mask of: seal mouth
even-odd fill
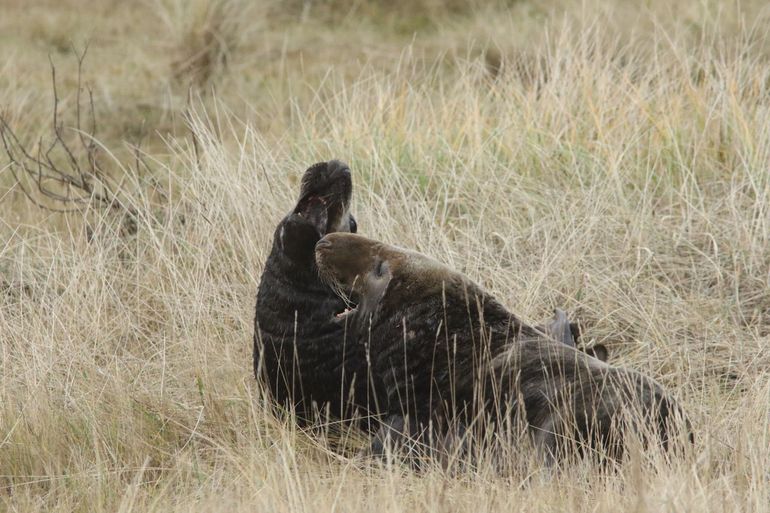
[[[330,205],[327,197],[313,194],[309,194],[300,199],[294,211],[296,215],[312,224],[321,237],[329,231]]]
[[[323,209],[327,208],[327,200],[321,196],[311,194],[301,198],[295,211],[295,213],[301,217],[306,218],[311,217],[311,214],[318,209]]]
[[[343,321],[347,319],[353,315],[358,312],[358,305],[350,304],[341,312],[336,314],[334,318],[337,321]]]
[[[301,193],[293,213],[299,217],[306,220],[314,226],[320,236],[342,229],[348,213],[352,191],[352,184],[350,168],[343,162],[333,160],[319,163],[308,168],[302,178]]]
[[[330,287],[335,294],[346,304],[343,310],[335,314],[332,320],[336,322],[343,322],[357,314],[359,305],[351,297],[352,293],[346,293],[342,284],[331,275],[324,272],[319,272],[319,277],[326,285]],[[321,270],[321,266],[319,266],[319,270]]]
[[[319,279],[325,284],[330,287],[335,294],[345,303],[345,309],[335,314],[332,320],[340,322],[344,321],[358,312],[358,304],[351,299],[351,294],[346,293],[345,288],[342,284],[327,267],[324,261],[323,254],[330,247],[331,243],[325,239],[321,239],[316,246],[316,260]]]

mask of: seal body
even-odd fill
[[[319,280],[314,255],[315,243],[330,232],[356,232],[356,222],[349,212],[352,189],[351,173],[347,165],[336,160],[312,165],[303,175],[299,201],[278,225],[274,233],[273,244],[262,274],[257,294],[253,358],[255,376],[263,383],[277,402],[293,408],[301,421],[317,420],[317,415],[347,418],[357,413],[364,416],[375,409],[377,388],[368,369],[363,347],[345,333],[344,326],[334,321],[334,315],[346,306],[342,299]]]
[[[633,371],[611,366],[576,349],[567,324],[559,336],[553,337],[525,324],[470,279],[423,255],[351,234],[329,234],[315,246],[320,277],[359,304],[356,308],[341,314],[347,326],[370,347],[373,369],[383,380],[389,403],[388,413],[371,449],[382,453],[389,444],[417,454],[454,451],[486,436],[489,430],[513,429],[522,425],[546,459],[555,462],[570,454],[589,452],[613,459],[621,457],[628,433],[653,434],[652,440],[667,445],[671,420],[682,413],[671,397],[653,380]]]
[[[620,460],[625,450],[628,436],[632,435],[645,446],[660,445],[664,450],[669,448],[680,426],[689,427],[682,411],[671,395],[654,380],[634,370],[611,366],[595,357],[555,341],[522,336],[492,361],[492,379],[485,382],[485,396],[492,398],[499,412],[514,418],[518,416],[525,421],[536,447],[550,463],[575,455],[593,455],[602,460]]]

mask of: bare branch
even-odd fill
[[[43,138],[39,139],[36,150],[26,146],[10,125],[5,113],[0,113],[0,139],[9,163],[8,167],[15,182],[26,198],[39,208],[58,213],[77,212],[85,213],[98,209],[121,212],[133,220],[138,214],[137,210],[119,199],[118,193],[121,189],[112,187],[111,178],[104,172],[99,163],[102,147],[95,138],[97,126],[93,90],[83,84],[83,66],[88,50],[87,44],[81,52],[72,47],[77,60],[77,86],[75,106],[75,126],[66,128],[67,133],[76,132],[69,137],[65,137],[65,127],[59,111],[60,103],[56,71],[53,59],[49,56],[53,97],[52,116],[52,135],[49,143],[44,143]],[[88,92],[88,114],[83,111],[82,92],[85,86]],[[140,161],[145,168],[149,168],[148,164],[142,159],[137,147],[137,173]],[[89,129],[84,131],[82,124],[85,115],[89,118]]]

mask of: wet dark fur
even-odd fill
[[[551,461],[576,452],[593,452],[612,459],[621,457],[625,443],[622,434],[630,428],[641,431],[651,426],[664,446],[668,443],[671,417],[682,413],[658,383],[634,371],[612,367],[521,322],[502,305],[467,278],[422,255],[389,246],[357,236],[329,236],[316,249],[321,274],[349,289],[359,302],[358,310],[345,320],[370,347],[374,372],[382,377],[390,406],[386,419],[372,446],[372,452],[382,453],[389,444],[421,454],[455,450],[458,443],[464,445],[463,434],[488,426],[509,426],[523,420],[542,456]],[[636,424],[624,425],[626,411],[642,413]],[[375,268],[377,276],[366,278]]]
[[[272,248],[265,265],[257,295],[253,359],[255,376],[264,383],[277,402],[294,408],[300,420],[312,420],[318,412],[338,418],[347,418],[357,410],[360,415],[366,415],[374,401],[363,348],[345,335],[344,327],[334,321],[334,315],[345,307],[343,301],[318,279],[313,247],[324,234],[335,231],[356,231],[355,219],[348,213],[352,191],[352,182],[348,166],[336,160],[313,165],[304,174],[298,203],[276,228]]]

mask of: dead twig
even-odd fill
[[[0,113],[0,140],[9,162],[8,166],[15,182],[26,198],[39,208],[58,213],[79,212],[98,210],[120,211],[135,221],[137,210],[121,199],[101,163],[102,146],[96,140],[97,126],[93,90],[83,84],[83,65],[88,49],[88,45],[79,53],[73,46],[73,51],[77,59],[77,89],[75,103],[75,126],[66,127],[60,116],[60,99],[57,83],[56,67],[50,57],[53,99],[52,120],[52,139],[46,144],[41,136],[35,150],[26,145],[10,125],[5,114]],[[88,113],[84,113],[82,93],[85,86],[88,94],[87,105]],[[89,118],[89,127],[85,130],[82,125],[84,115]]]

